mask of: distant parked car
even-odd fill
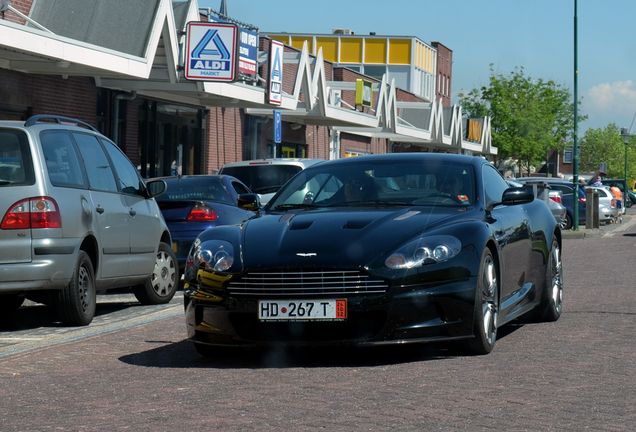
[[[599,180],[605,186],[611,186],[614,182],[620,190],[623,195],[623,200],[622,213],[624,213],[624,209],[631,207],[636,200],[636,195],[626,187],[626,183],[624,179],[611,179],[603,178]],[[628,190],[627,196],[625,196],[625,190]]]
[[[599,222],[610,223],[614,220],[620,216],[620,211],[618,207],[617,202],[613,194],[609,189],[609,187],[601,186],[603,187],[589,187],[587,188],[599,193]]]
[[[161,178],[167,185],[167,191],[156,199],[172,236],[172,246],[181,270],[185,267],[186,258],[193,242],[202,231],[215,226],[238,224],[251,217],[254,213],[237,207],[238,194],[251,194],[250,189],[238,179],[227,175],[194,175],[190,176],[168,177]]]
[[[265,205],[282,186],[290,179],[299,172],[306,168],[325,161],[322,159],[290,158],[277,158],[275,159],[270,159],[250,160],[230,163],[226,164],[220,169],[219,174],[223,174],[230,175],[239,179],[250,188],[253,192],[258,194],[262,205]]]
[[[163,180],[144,182],[130,161],[118,147],[89,124],[66,117],[38,115],[23,121],[0,121],[0,273],[0,314],[4,315],[18,309],[26,298],[53,306],[63,323],[70,325],[88,325],[93,319],[96,308],[96,293],[115,288],[133,287],[136,298],[143,304],[168,303],[174,295],[179,277],[170,234],[155,200],[167,187]]]
[[[562,202],[562,195],[561,191],[553,190],[555,191],[550,190],[548,185],[544,183],[538,188],[537,195],[542,195],[543,189],[547,189],[548,194],[546,202],[557,222],[560,225],[564,223],[566,216],[567,210]],[[506,181],[510,187],[528,187],[525,182],[521,182],[507,178]]]
[[[562,193],[562,203],[566,208],[567,211],[565,220],[560,224],[561,230],[568,230],[572,228],[574,219],[574,186],[573,182],[564,180],[559,178],[547,178],[525,177],[523,178],[516,178],[517,181],[537,180],[541,180],[547,183],[552,190],[560,190]],[[578,185],[578,193],[579,225],[585,224],[586,218],[586,194],[584,185]]]

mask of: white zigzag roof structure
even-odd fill
[[[170,0],[158,0],[143,56],[138,56],[55,34],[10,6],[10,10],[25,19],[25,25],[0,19],[0,67],[26,73],[94,77],[97,86],[124,91],[134,91],[144,96],[192,105],[243,108],[251,115],[272,116],[274,109],[280,109],[284,120],[297,123],[327,126],[337,131],[387,139],[392,142],[403,142],[455,152],[469,151],[478,154],[497,154],[497,149],[491,146],[490,121],[488,117],[481,119],[480,142],[463,139],[465,135],[461,106],[445,108],[440,104],[396,101],[397,90],[393,81],[387,84],[385,76],[379,85],[373,85],[376,98],[374,115],[342,106],[335,96],[337,90],[354,90],[355,83],[335,81],[327,81],[323,56],[321,49],[315,58],[309,55],[306,43],[300,53],[285,53],[285,63],[297,63],[297,71],[292,95],[283,94],[282,104],[276,107],[266,104],[266,88],[243,83],[194,82],[184,80],[180,66],[184,61],[180,49],[184,42],[183,32],[188,21],[199,21],[199,9],[196,1],[189,2],[182,22],[176,22],[173,4]],[[267,61],[267,53],[259,53],[259,66]]]

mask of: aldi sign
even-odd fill
[[[185,78],[191,80],[232,82],[236,80],[237,74],[239,30],[236,25],[228,23],[189,22],[187,28]]]
[[[284,60],[284,44],[275,40],[271,40],[270,43],[268,83],[268,103],[276,105],[281,105],[282,101],[283,64]]]

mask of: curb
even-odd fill
[[[615,224],[605,225],[601,228],[591,229],[587,229],[583,228],[578,231],[570,230],[566,231],[562,231],[562,239],[600,238],[603,237],[610,237],[619,232],[622,232],[630,228],[636,224],[636,218],[631,215],[623,215],[623,223],[619,224]]]

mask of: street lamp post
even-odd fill
[[[628,130],[625,128],[621,128],[621,134],[624,138],[625,150],[625,166],[624,171],[625,189],[623,192],[623,205],[627,204],[626,203],[627,198],[626,198],[628,186],[627,180],[628,174],[627,175],[628,165],[628,153],[629,137]]]

